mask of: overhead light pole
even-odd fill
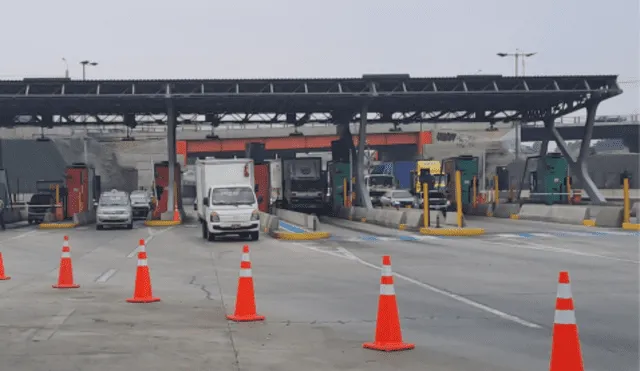
[[[79,63],[82,65],[82,77],[83,81],[86,80],[86,69],[87,65],[90,66],[97,66],[98,64],[99,63],[87,60],[84,60]]]
[[[497,53],[497,56],[504,58],[505,57],[514,57],[515,67],[515,76],[518,76],[519,68],[519,61],[521,58],[522,64],[522,74],[524,77],[525,71],[525,59],[533,56],[537,54],[537,52],[528,53],[526,52],[521,51],[517,48],[515,53]]]
[[[69,68],[68,61],[63,56],[62,60],[65,64],[65,78],[69,79]]]

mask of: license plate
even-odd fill
[[[240,228],[241,225],[239,224],[233,224],[232,223],[231,228]]]

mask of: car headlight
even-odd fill
[[[254,210],[251,215],[251,221],[255,221],[259,220],[259,214],[258,210]]]
[[[212,212],[210,215],[210,222],[219,222],[220,220],[219,216],[216,212]]]
[[[448,200],[447,199],[446,205],[449,206],[451,205],[451,202]]]

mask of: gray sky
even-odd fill
[[[3,52],[0,61],[0,80],[28,76],[63,76],[65,68],[62,57],[69,61],[72,78],[81,78],[80,59],[96,60],[101,65],[87,70],[87,78],[217,78],[360,76],[364,73],[409,73],[413,76],[449,76],[482,72],[511,75],[515,72],[513,58],[497,58],[495,52],[513,52],[516,48],[540,53],[527,61],[527,75],[554,74],[620,74],[620,81],[637,81],[633,84],[623,84],[624,94],[601,106],[600,114],[622,114],[638,112],[640,104],[639,84],[640,66],[639,8],[637,0],[481,0],[406,0],[392,1],[370,0],[326,0],[322,1],[288,0],[181,0],[128,0],[94,1],[4,0],[0,25],[0,42]]]

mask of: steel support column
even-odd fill
[[[544,140],[540,142],[541,144],[539,155],[542,156],[546,155],[548,152],[548,148],[549,140]]]
[[[365,104],[361,109],[361,113],[359,129],[359,141],[356,170],[356,180],[357,194],[360,201],[360,205],[368,209],[372,209],[373,207],[364,179],[364,173],[365,165],[364,161],[365,157],[367,117],[368,108]]]
[[[587,193],[591,201],[597,204],[605,203],[606,199],[595,184],[588,173],[587,158],[589,155],[590,143],[592,138],[595,121],[595,117],[599,102],[597,101],[587,107],[587,115],[584,134],[582,140],[579,154],[577,160],[573,159],[564,140],[561,136],[556,127],[553,119],[546,120],[544,123],[546,129],[550,131],[560,151],[567,160],[573,173],[581,180],[583,188]]]
[[[175,175],[176,153],[176,130],[177,126],[176,121],[176,112],[173,103],[169,100],[167,103],[167,140],[168,162],[168,172],[169,176],[168,185],[167,213],[171,215],[173,214],[174,206]]]

